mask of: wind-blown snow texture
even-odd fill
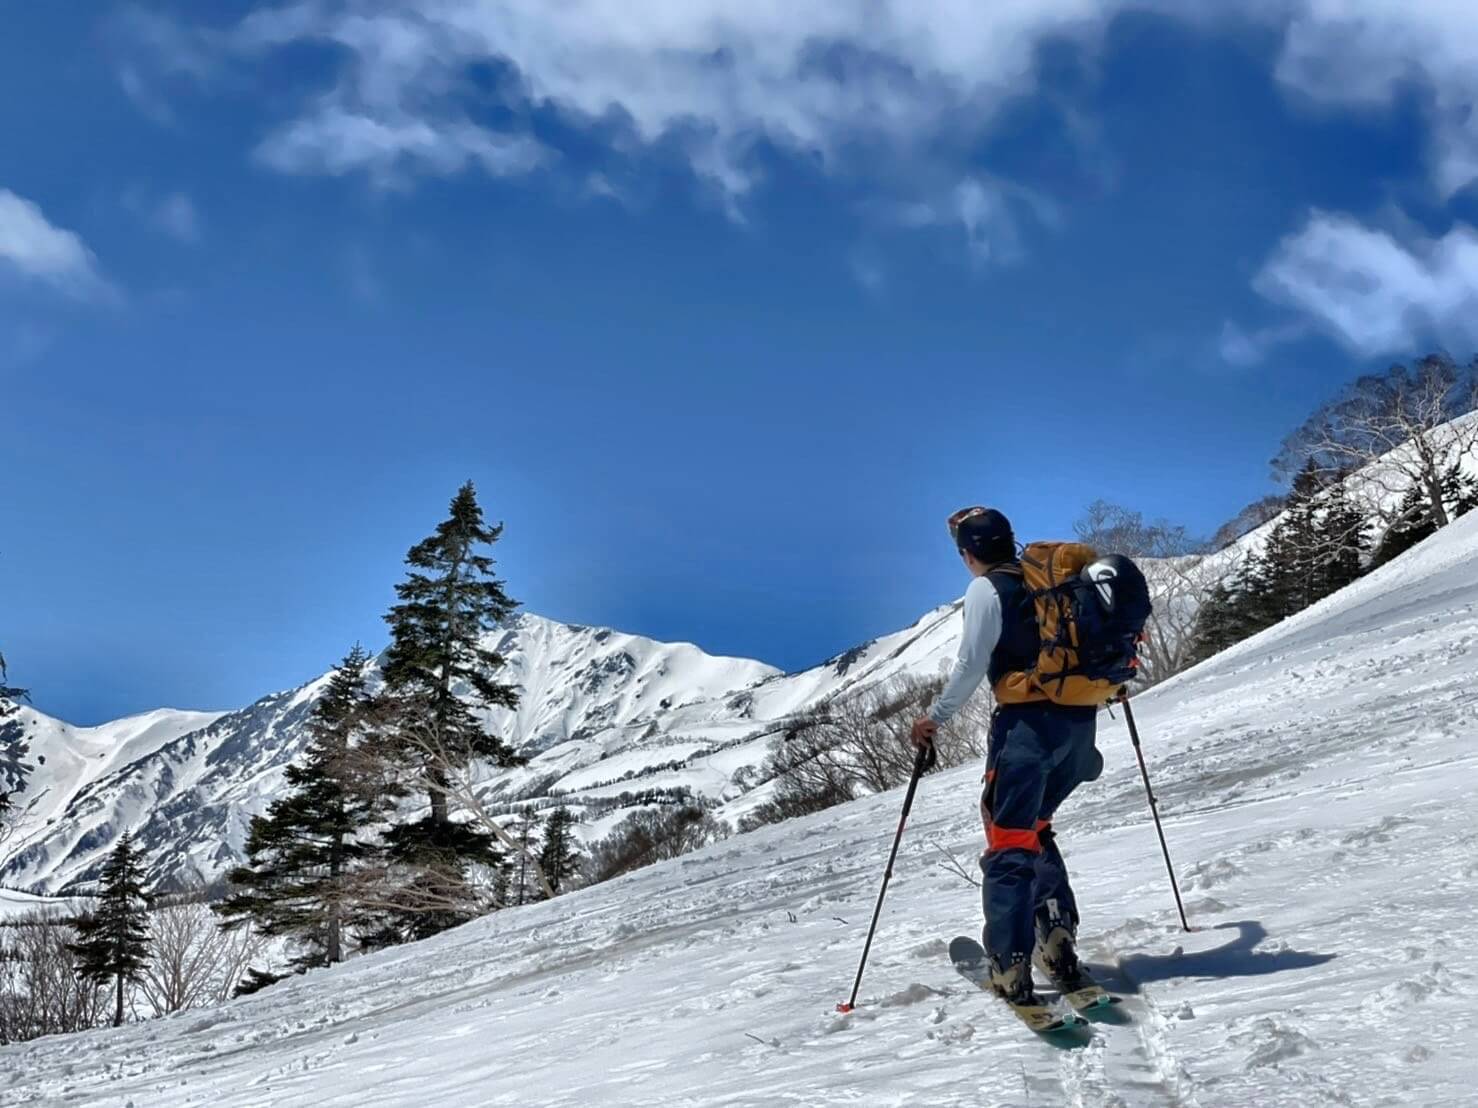
[[[1472,993],[1478,985],[1478,930],[1470,893],[1478,873],[1478,808],[1472,801],[1478,734],[1478,512],[1353,587],[1141,697],[1137,714],[1196,933],[1180,935],[1123,724],[1102,719],[1106,775],[1074,796],[1056,821],[1082,899],[1085,950],[1128,995],[1126,1025],[1098,1025],[1086,1050],[1062,1052],[1028,1035],[992,1000],[960,981],[944,957],[949,937],[979,928],[978,892],[939,865],[941,849],[970,864],[981,843],[976,813],[979,766],[933,775],[921,784],[856,1014],[834,1013],[850,983],[901,797],[896,791],[749,834],[551,902],[502,912],[433,939],[299,978],[216,1010],[0,1050],[0,1102],[9,1105],[443,1105],[1046,1105],[1472,1105],[1478,1085]]]

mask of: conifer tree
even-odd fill
[[[1192,633],[1193,643],[1190,655],[1193,662],[1199,662],[1213,656],[1238,641],[1240,637],[1236,631],[1237,615],[1235,608],[1239,599],[1227,583],[1219,581],[1213,585],[1197,611],[1196,622]]]
[[[96,909],[75,919],[77,942],[68,945],[78,958],[78,973],[83,979],[102,985],[112,982],[117,990],[113,1026],[121,1026],[124,1016],[125,986],[139,977],[148,964],[148,906],[142,871],[129,834],[125,833],[109,856],[102,874],[100,891]]]
[[[561,891],[565,881],[579,872],[582,857],[573,834],[575,819],[567,807],[561,805],[551,812],[545,825],[543,842],[540,854],[540,864],[552,888],[557,892]]]
[[[1270,626],[1307,607],[1319,598],[1320,559],[1322,542],[1318,524],[1316,501],[1321,492],[1320,472],[1309,461],[1297,476],[1283,517],[1275,527],[1261,556],[1262,568],[1265,574],[1264,606],[1260,613],[1264,626]]]
[[[1230,587],[1233,597],[1231,624],[1236,641],[1249,637],[1276,623],[1287,614],[1289,578],[1282,577],[1274,565],[1274,559],[1280,556],[1281,545],[1286,541],[1287,533],[1280,534],[1276,527],[1263,550],[1249,557],[1235,574]]]
[[[1444,496],[1451,505],[1453,518],[1457,518],[1478,507],[1478,481],[1464,471],[1460,458],[1446,473],[1444,483]]]
[[[526,809],[520,813],[513,830],[513,835],[519,846],[517,858],[512,863],[514,871],[514,886],[512,903],[520,905],[539,899],[539,892],[530,865],[531,856],[537,854],[537,840],[541,822],[533,809]]]
[[[1367,528],[1365,517],[1350,500],[1341,481],[1336,481],[1328,489],[1323,500],[1319,524],[1320,537],[1317,588],[1319,598],[1336,592],[1359,578],[1363,571],[1363,562],[1368,551]]]
[[[291,962],[299,970],[343,960],[345,931],[356,922],[354,885],[357,872],[376,850],[365,838],[366,828],[384,813],[391,797],[362,758],[362,745],[372,705],[366,686],[366,669],[371,657],[357,644],[334,670],[309,722],[310,737],[302,759],[285,770],[289,791],[271,804],[265,816],[254,817],[249,826],[246,863],[229,872],[234,891],[216,908],[232,927],[251,919],[265,936],[290,936],[303,945]]]
[[[1372,565],[1383,565],[1436,532],[1441,524],[1432,514],[1430,492],[1422,485],[1414,484],[1408,487],[1397,507],[1395,521],[1382,535],[1372,558]],[[1478,506],[1478,483],[1465,472],[1460,459],[1442,473],[1440,484],[1447,523]]]
[[[1381,537],[1373,558],[1373,565],[1383,565],[1417,544],[1437,530],[1429,512],[1427,497],[1423,489],[1413,484],[1407,489],[1397,507],[1396,522],[1388,528]]]
[[[492,836],[450,819],[448,796],[450,777],[480,758],[506,767],[523,763],[513,750],[486,729],[476,713],[492,708],[514,709],[518,703],[517,687],[498,679],[506,659],[485,644],[485,637],[512,615],[517,606],[494,573],[494,560],[487,551],[502,535],[502,525],[487,525],[470,481],[457,490],[447,517],[432,535],[409,550],[407,578],[395,587],[399,601],[385,617],[393,636],[384,663],[386,750],[426,792],[429,810],[425,819],[392,828],[385,838],[389,858],[409,875],[395,919],[408,938],[421,938],[475,917],[479,906],[466,879],[466,866],[475,863],[496,869],[503,857]]]

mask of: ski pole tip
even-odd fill
[[[836,1012],[843,1014],[849,1014],[854,1010],[854,1006],[851,1004],[843,1002],[836,1005]]]

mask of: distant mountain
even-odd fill
[[[272,694],[237,712],[207,713],[164,710],[91,728],[76,728],[24,706],[0,728],[0,781],[28,810],[19,832],[5,847],[0,883],[43,894],[87,884],[97,876],[105,854],[124,831],[133,832],[155,882],[217,878],[241,857],[249,818],[262,812],[284,786],[283,770],[304,748],[310,714],[328,679],[326,674],[294,690]],[[739,713],[725,702],[779,672],[749,660],[713,657],[688,644],[666,644],[605,629],[578,627],[521,614],[487,643],[508,657],[507,676],[524,690],[518,711],[491,711],[485,721],[535,763],[488,785],[499,792],[520,785],[537,796],[537,781],[559,779],[558,766],[574,768],[632,746],[655,750],[688,730]]]
[[[955,653],[959,624],[956,604],[933,609],[910,627],[860,645],[802,673],[786,674],[757,661],[710,656],[691,644],[667,644],[608,629],[574,626],[524,613],[488,639],[510,662],[505,675],[523,689],[519,710],[487,713],[487,726],[531,759],[523,768],[488,771],[482,787],[490,804],[561,800],[584,812],[580,833],[587,841],[599,837],[624,816],[620,794],[683,787],[720,803],[719,815],[734,821],[764,798],[766,790],[756,771],[785,718],[837,695],[905,674],[935,676],[948,667]],[[103,857],[123,831],[133,831],[156,883],[217,879],[241,857],[248,822],[282,792],[284,768],[304,749],[307,718],[326,683],[326,674],[294,690],[274,693],[237,712],[210,713],[163,710],[91,728],[76,728],[25,707],[0,726],[0,785],[30,807],[21,831],[0,848],[0,884],[40,893],[85,890],[98,875]],[[1199,582],[1224,575],[1266,542],[1276,517],[1212,555],[1142,563],[1159,596],[1163,633],[1173,641],[1194,625]],[[1357,499],[1400,497],[1401,487],[1381,472],[1347,479]]]

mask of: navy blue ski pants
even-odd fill
[[[1066,926],[1075,932],[1079,915],[1068,875],[1050,825],[1054,812],[1079,784],[1098,778],[1104,763],[1095,746],[1096,710],[1036,703],[998,707],[992,720],[981,810],[988,847],[982,859],[986,949],[1003,965],[1031,954],[1035,940],[1035,922],[1039,917],[1044,927]]]

